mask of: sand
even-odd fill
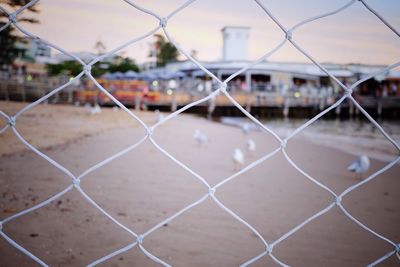
[[[134,150],[83,178],[81,184],[84,191],[113,216],[135,232],[142,233],[187,205],[202,197],[207,191],[206,187],[192,175],[175,164],[147,141]],[[3,232],[51,266],[83,266],[134,241],[132,237],[113,223],[86,201],[75,189],[47,206],[3,225]],[[143,128],[123,112],[104,108],[99,115],[89,115],[83,107],[41,105],[21,116],[17,122],[17,129],[25,139],[77,175],[96,163],[138,141],[144,134]],[[333,200],[329,194],[308,180],[291,166],[280,151],[277,155],[219,188],[215,194],[220,201],[256,228],[268,242],[275,240],[310,216],[329,205]],[[146,237],[143,244],[147,250],[174,266],[237,266],[264,251],[264,246],[252,232],[216,205],[211,199],[207,200]],[[185,114],[156,129],[154,137],[158,144],[203,176],[212,186],[235,172],[231,156],[235,146],[245,151],[246,165],[278,147],[278,143],[266,132],[251,132],[246,136],[239,129]],[[275,247],[273,253],[282,261],[292,266],[365,266],[394,248],[357,226],[336,207],[329,212],[315,220]],[[69,178],[22,145],[9,129],[0,136],[0,218],[2,219],[34,205],[67,187],[71,182]],[[396,242],[400,242],[400,215],[399,164],[343,198],[343,204],[351,214],[377,232]],[[355,158],[352,154],[297,139],[288,143],[287,152],[298,165],[337,193],[361,180],[345,168]],[[105,262],[103,266],[157,266],[136,247]],[[0,238],[0,266],[36,266],[34,262]],[[207,144],[200,146],[191,138],[195,129],[199,129],[210,137]],[[0,109],[12,115],[26,104],[0,102]],[[155,123],[155,114],[135,111],[148,124]],[[268,257],[263,257],[252,266],[278,266]],[[257,149],[253,154],[246,151],[246,140],[250,138],[256,141]],[[368,175],[383,167],[386,163],[373,160]],[[394,255],[381,266],[399,266],[399,260]]]

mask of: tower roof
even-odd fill
[[[222,28],[221,31],[225,31],[227,29],[250,29],[250,27],[244,26],[226,26]]]

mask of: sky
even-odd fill
[[[99,39],[103,42],[108,51],[129,40],[148,32],[158,25],[158,20],[132,7],[122,0],[40,0],[39,5],[40,13],[32,15],[39,20],[39,24],[23,26],[29,31],[71,52],[90,51],[95,52],[94,45]],[[253,61],[274,47],[283,39],[283,33],[278,27],[253,0],[197,0],[179,13],[170,20],[167,28],[175,40],[187,51],[197,50],[198,59],[206,61],[220,60],[222,56],[222,40],[221,29],[226,26],[250,26],[249,59]],[[390,64],[400,60],[400,39],[358,1],[348,9],[336,15],[310,23],[296,30],[293,34],[294,39],[319,62],[381,64]],[[307,18],[331,11],[345,4],[349,0],[262,0],[262,2],[276,17],[287,28]],[[369,4],[397,29],[400,30],[400,0],[368,0]],[[130,0],[163,16],[168,14],[185,2],[181,0]],[[149,47],[155,38],[149,37],[130,46],[122,51],[122,55],[132,57],[139,63],[148,61]],[[268,60],[273,61],[310,62],[288,43]]]

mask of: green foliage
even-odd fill
[[[17,41],[22,41],[22,39],[16,32],[14,27],[10,26],[0,32],[0,68],[6,68],[17,58],[19,53],[24,52],[14,46]],[[12,8],[17,9],[25,5],[31,1],[29,0],[1,0],[2,4],[8,6]],[[20,15],[18,17],[18,22],[37,23],[39,22],[32,18],[24,17]],[[0,12],[0,28],[5,25],[8,21],[8,17],[2,12]],[[38,12],[37,5],[35,5],[28,8],[29,11],[34,13]],[[27,14],[26,10],[23,14]]]
[[[59,64],[47,64],[47,68],[49,75],[56,75],[65,74],[69,75],[74,76],[78,75],[82,70],[83,68],[81,64],[75,61],[65,61]]]
[[[155,34],[156,41],[155,41],[154,45],[156,52],[156,60],[157,66],[165,66],[165,64],[172,61],[176,61],[179,55],[179,53],[175,46],[171,43],[165,40],[163,36],[159,34]]]
[[[139,67],[136,65],[135,61],[129,58],[122,58],[119,63],[114,64],[110,64],[104,63],[99,62],[92,66],[91,72],[94,77],[98,77],[102,75],[107,72],[125,72],[129,70],[139,71]],[[58,64],[47,64],[47,68],[48,72],[51,76],[64,74],[72,76],[78,75],[83,69],[82,65],[76,61],[65,61]]]
[[[17,39],[17,38],[12,32],[11,28],[9,27],[0,32],[0,61],[4,67],[9,66],[18,55],[19,51],[14,45]],[[1,21],[0,23],[0,28],[4,25]]]
[[[139,68],[135,62],[135,61],[129,58],[123,58],[119,64],[112,64],[108,67],[108,71],[111,72],[118,72],[116,71],[122,72],[126,72],[130,70],[132,70],[138,72],[140,71]]]

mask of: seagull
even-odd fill
[[[208,138],[205,134],[201,132],[197,129],[196,129],[194,133],[193,138],[195,139],[198,144],[199,145],[200,145],[204,144],[208,142]]]
[[[247,150],[251,153],[253,153],[256,149],[256,144],[254,140],[250,139],[248,139],[247,142]]]
[[[85,108],[88,114],[93,115],[101,113],[101,109],[99,105],[97,104],[96,103],[93,107],[91,104],[87,103],[85,104]]]
[[[244,164],[244,156],[242,152],[239,148],[235,148],[234,151],[232,158],[234,163],[235,169],[236,170],[240,168],[240,166]]]
[[[101,113],[101,109],[99,105],[98,104],[94,104],[96,105],[93,107],[94,112],[93,110],[94,114],[100,114]]]
[[[245,123],[241,125],[241,129],[244,134],[248,134],[250,132],[251,128],[251,124],[249,123]]]
[[[154,112],[156,116],[156,121],[157,123],[163,120],[164,118],[164,116],[157,108]]]
[[[359,157],[354,161],[351,164],[347,169],[352,172],[354,172],[360,175],[360,178],[362,178],[362,173],[363,173],[367,172],[370,166],[370,162],[369,158],[365,155],[362,155]]]

